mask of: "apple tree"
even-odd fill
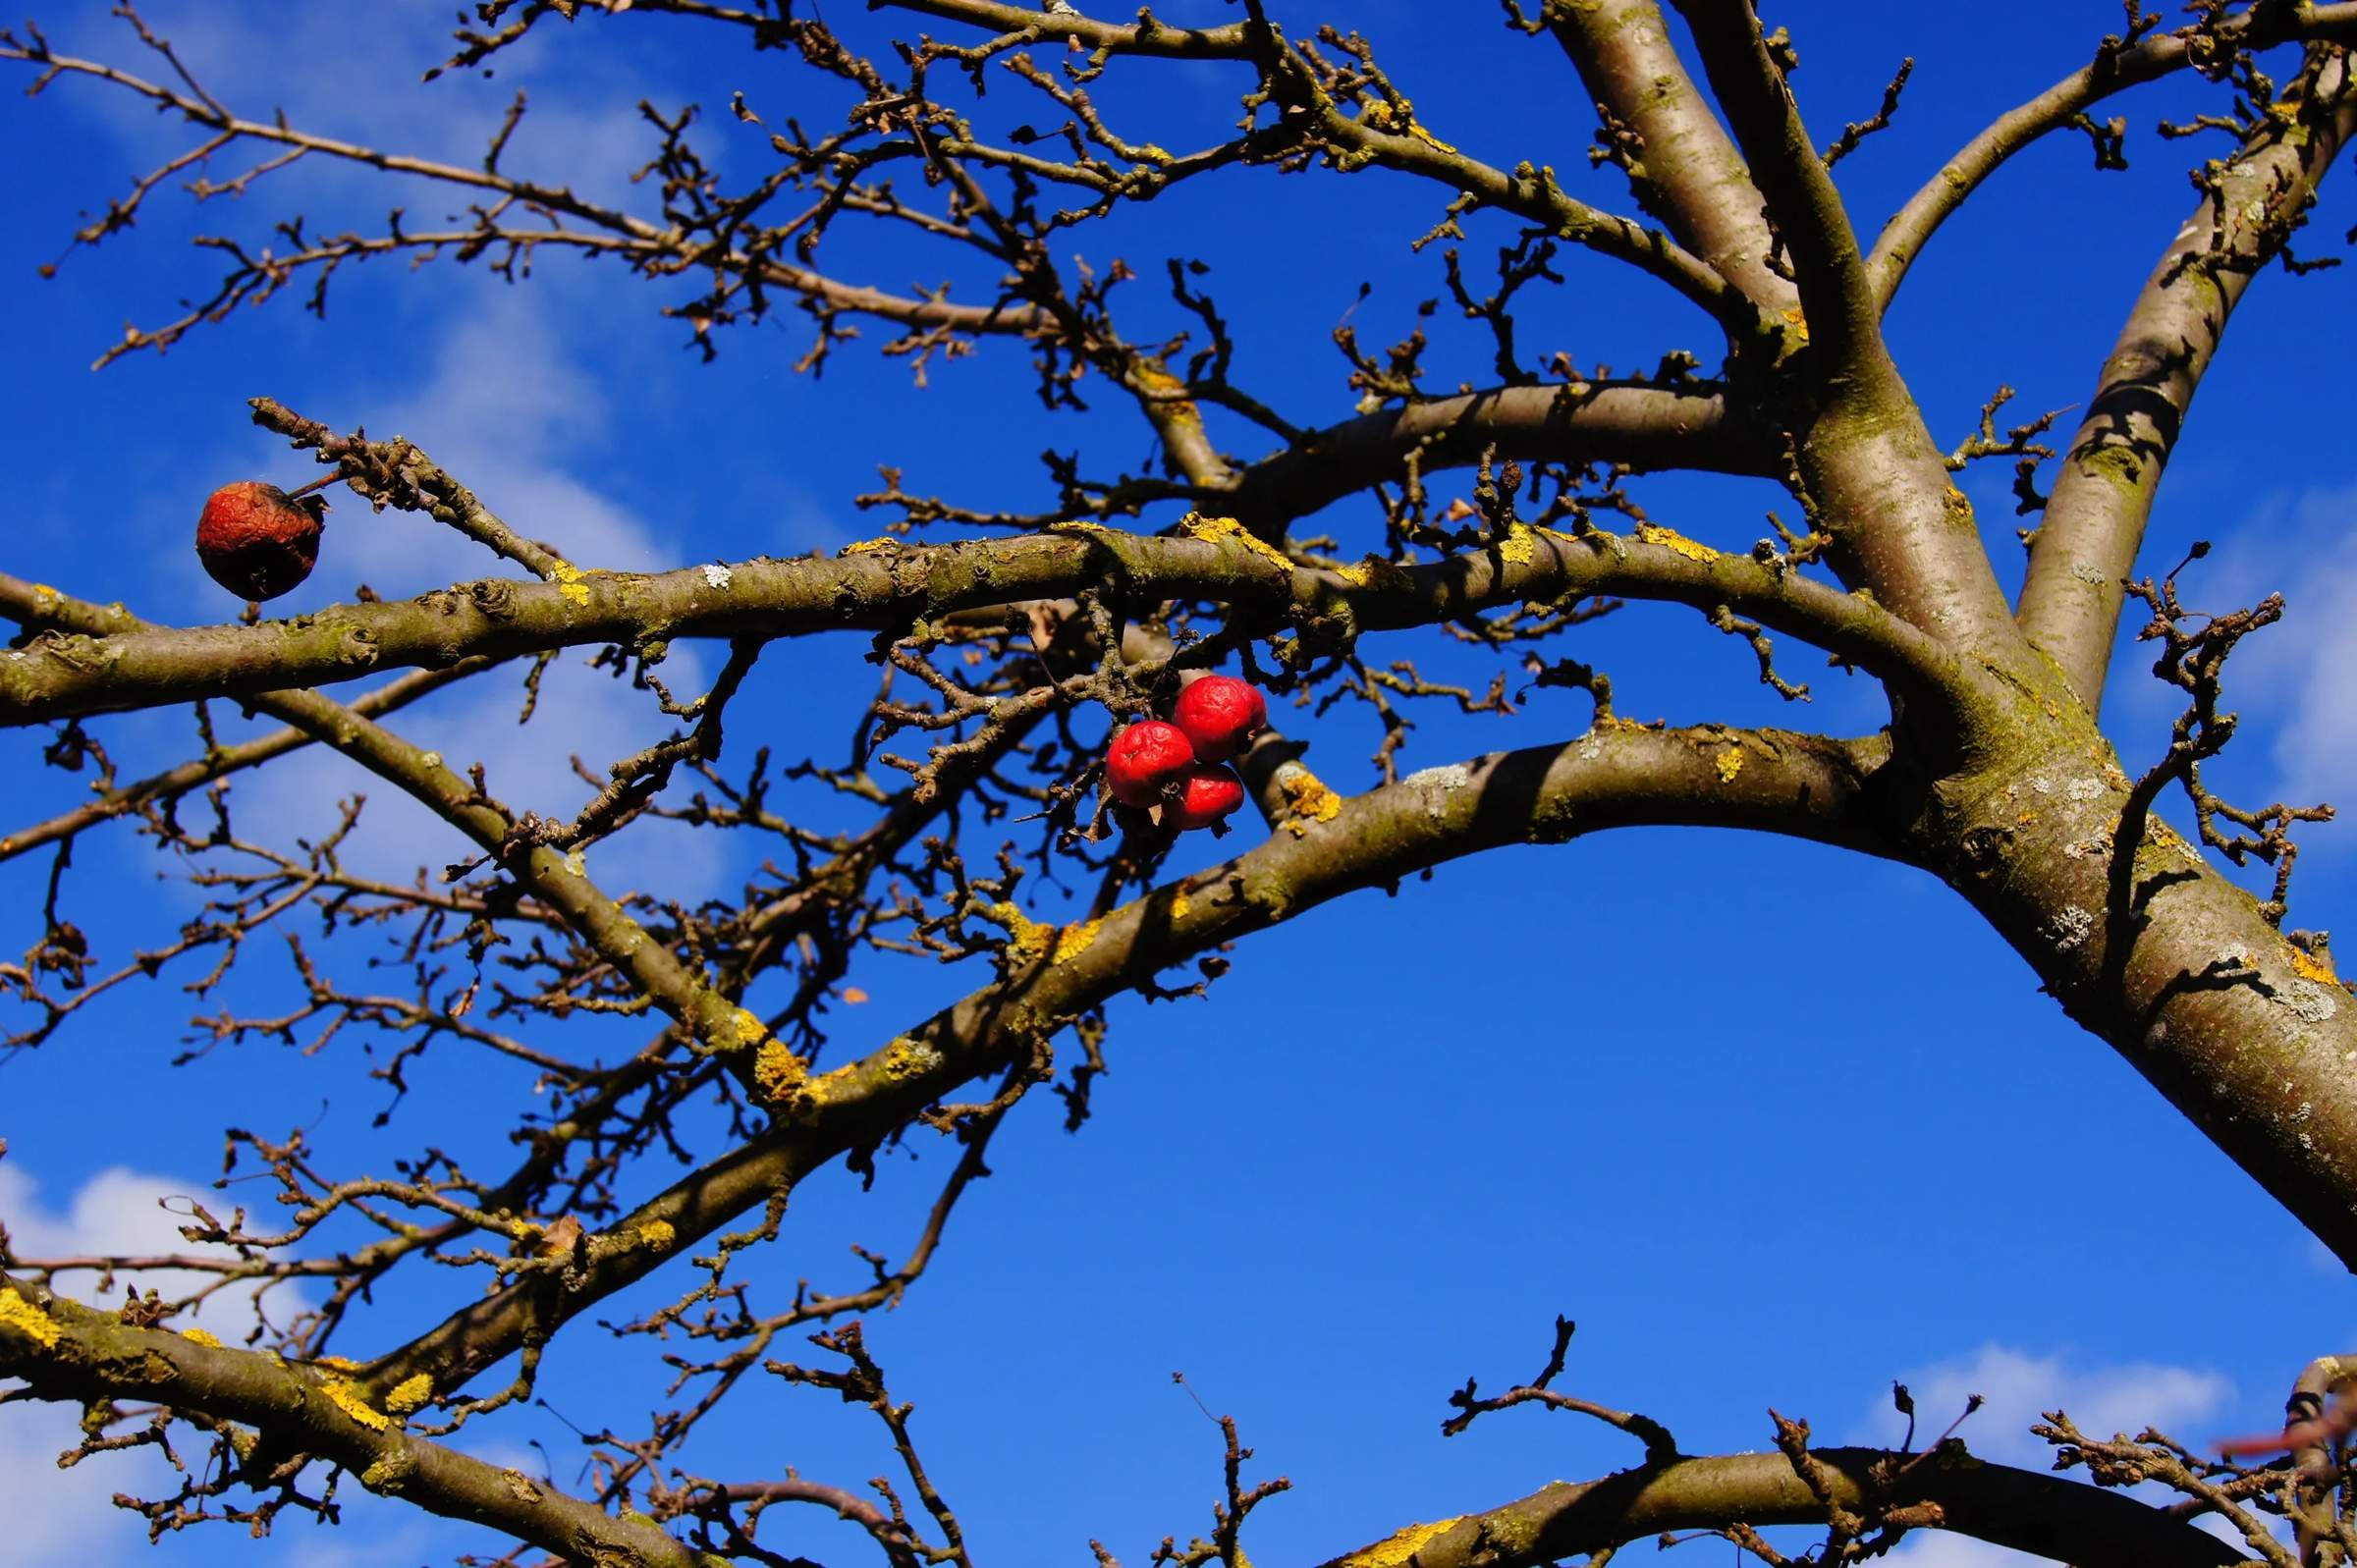
[[[129,4],[116,54],[70,54],[29,24],[0,36],[27,86],[150,106],[180,138],[73,237],[114,248],[180,186],[233,217],[188,299],[128,329],[105,358],[163,351],[287,295],[315,310],[370,263],[474,265],[520,285],[567,258],[602,263],[613,297],[650,299],[698,355],[772,354],[786,326],[808,377],[877,344],[911,385],[876,421],[916,460],[969,359],[1026,365],[1037,406],[958,408],[1048,452],[1029,491],[976,495],[892,466],[860,497],[877,537],[799,556],[724,519],[725,556],[637,572],[569,553],[563,516],[514,514],[415,442],[337,426],[259,388],[251,414],[314,479],[208,509],[207,568],[244,597],[334,566],[339,531],[413,523],[479,546],[483,574],[422,593],[176,625],[109,588],[0,576],[0,708],[16,768],[77,775],[83,802],[0,831],[0,858],[47,857],[47,893],[0,974],[10,1053],[74,1050],[107,996],[168,976],[204,996],[284,936],[296,976],[204,1019],[212,1043],[368,1035],[412,1152],[369,1169],[299,1128],[230,1129],[227,1197],[188,1206],[186,1256],[0,1259],[0,1405],[62,1401],[84,1412],[79,1464],[167,1448],[177,1489],[127,1499],[163,1538],[203,1523],[333,1512],[338,1478],[512,1541],[506,1561],[664,1567],[799,1561],[786,1520],[831,1514],[896,1568],[982,1556],[862,1323],[917,1289],[1004,1123],[1028,1099],[1086,1123],[1128,999],[1221,1009],[1220,978],[1267,932],[1377,889],[1398,922],[1457,918],[1423,874],[1483,851],[1622,829],[1749,829],[1913,867],[1987,922],[2052,996],[2347,1265],[2357,1263],[2357,1016],[2323,940],[2288,921],[2296,834],[2327,807],[2226,799],[2203,773],[2233,736],[2228,655],[2282,613],[2274,595],[2212,614],[2188,607],[2197,562],[2145,561],[2146,529],[2193,401],[2249,291],[2323,265],[2292,248],[2357,123],[2357,4],[2199,1],[2173,22],[2132,1],[2045,91],[1977,109],[1982,125],[1887,215],[1844,194],[1909,80],[1790,84],[1808,41],[1733,0],[1516,0],[1456,26],[1558,79],[1523,146],[1485,157],[1419,107],[1419,63],[1353,29],[1254,0],[1168,17],[950,0],[818,7],[787,0],[487,0],[463,12],[448,74],[486,75],[530,49],[589,58],[671,28],[715,62],[708,113],[642,105],[646,159],[630,184],[517,156],[521,95],[473,160],[359,144],[220,94]],[[1689,1454],[1665,1423],[1575,1396],[1567,1322],[1534,1379],[1453,1396],[1453,1429],[1527,1404],[1604,1421],[1631,1442],[1631,1466],[1334,1550],[1360,1568],[1591,1563],[1665,1533],[1787,1562],[1762,1530],[1814,1526],[1816,1562],[1868,1561],[1910,1532],[1946,1530],[2073,1564],[2342,1563],[2356,1546],[2332,1357],[2298,1375],[2284,1439],[2230,1456],[2048,1422],[2065,1478],[1974,1461],[1955,1436],[1886,1450],[1824,1446],[1780,1415],[1769,1453]],[[2149,85],[2198,147],[2187,200],[2151,218],[2150,266],[2082,403],[2013,424],[2001,391],[1951,445],[1884,329],[1911,270],[1990,181],[2048,136],[2090,141],[2099,171],[2127,156],[2115,96]],[[551,660],[587,650],[664,733],[586,764],[576,811],[528,810],[432,719],[452,689],[501,689],[528,722]],[[468,1444],[539,1396],[550,1348],[600,1326],[678,1378],[644,1430],[586,1433],[591,1462],[572,1484],[480,1458]],[[1083,259],[1158,200],[1260,204],[1346,181],[1391,202],[1388,225],[1236,277],[1172,254]],[[796,1205],[918,1145],[950,1154],[921,1233],[847,1286],[751,1290],[748,1262],[793,1237]],[[326,750],[432,817],[450,853],[406,882],[356,870],[337,833],[291,844],[238,808],[249,782]],[[1739,671],[1726,713],[1773,692],[1788,721],[1668,723],[1625,712],[1584,639],[1627,606],[1673,606]],[[1236,297],[1368,246],[1412,250],[1434,297],[1398,341],[1288,341]],[[900,1469],[880,1483],[695,1436],[728,1397],[776,1379],[870,1411]],[[201,889],[204,912],[131,951],[106,951],[76,911],[76,846],[129,834]],[[1598,279],[1677,300],[1696,336],[1619,374],[1555,350],[1554,300]],[[653,832],[758,844],[759,872],[700,901],[601,876],[618,844]],[[1254,1511],[1278,1492],[1225,1421],[1225,1482],[1206,1530],[1152,1560],[1242,1568]],[[2132,758],[2098,724],[2115,652],[2143,641],[2181,718]],[[1770,529],[1726,514],[1661,523],[1647,487],[1681,474],[1727,475],[1774,498]],[[869,1028],[862,981],[885,955],[942,960],[964,994]],[[399,1102],[427,1048],[495,1057],[530,1090]],[[1510,727],[1503,747],[1402,769],[1415,716],[1440,711]],[[869,684],[762,698],[764,669],[819,643],[863,657]],[[1877,705],[1848,730],[1807,729],[1801,649]],[[1380,736],[1366,782],[1310,770],[1307,746],[1351,719]],[[1322,407],[1253,381],[1256,362],[1333,351]],[[1957,477],[1983,461],[2010,470],[2020,517],[1981,518]],[[144,1266],[196,1283],[121,1302],[68,1284]],[[234,1288],[259,1308],[242,1343],[195,1324],[194,1304]],[[1229,730],[1156,730],[1193,691],[1240,706]],[[293,175],[326,167],[321,207],[252,217]],[[182,737],[169,766],[119,768],[125,733]]]

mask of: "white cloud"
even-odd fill
[[[427,383],[394,400],[354,395],[349,412],[376,433],[408,435],[519,532],[548,542],[583,568],[647,569],[682,565],[678,550],[631,513],[597,495],[566,471],[571,455],[603,438],[612,416],[602,388],[561,343],[542,291],[500,289],[445,327]],[[532,723],[519,728],[521,672],[481,678],[388,721],[406,738],[439,752],[458,772],[482,762],[492,793],[510,806],[560,819],[571,818],[595,791],[572,770],[575,754],[602,781],[608,764],[671,733],[681,723],[660,713],[653,695],[584,667],[590,650],[569,650],[548,669]],[[433,871],[478,852],[461,835],[406,795],[336,753],[312,747],[243,781],[235,789],[241,832],[317,838],[335,826],[338,800],[359,792],[370,802],[343,860],[356,873],[406,882],[421,864]],[[359,579],[390,599],[487,575],[521,575],[521,568],[425,516],[392,512],[377,515],[350,497],[329,517],[321,599]],[[590,873],[611,893],[635,889],[687,900],[719,891],[727,873],[727,849],[710,834],[643,820],[588,854]],[[680,643],[657,674],[683,701],[701,692],[707,665],[697,648]]]
[[[66,1404],[0,1405],[0,1518],[6,1518],[10,1560],[30,1563],[111,1564],[143,1549],[143,1522],[137,1515],[115,1507],[110,1499],[118,1491],[170,1492],[169,1466],[158,1456],[145,1451],[102,1455],[61,1472],[55,1458],[79,1442],[78,1410]]]
[[[545,27],[499,58],[492,81],[475,72],[453,72],[428,84],[419,77],[451,55],[450,10],[429,6],[384,7],[369,18],[369,47],[355,50],[352,14],[333,7],[250,8],[188,0],[141,6],[150,24],[211,93],[247,118],[266,120],[279,109],[301,130],[473,169],[519,87],[528,92],[527,114],[501,162],[508,173],[553,179],[596,199],[652,210],[644,187],[633,191],[627,177],[650,157],[658,135],[635,110],[641,97],[670,109],[684,94],[643,79],[642,54],[569,28]],[[251,231],[325,192],[367,198],[368,222],[382,213],[385,197],[413,204],[412,231],[464,206],[462,193],[419,199],[432,187],[338,160],[313,157],[257,185],[238,209],[217,209],[207,226]],[[173,156],[199,140],[191,128],[119,89],[76,80],[58,94],[64,105],[104,125],[133,158],[145,162]],[[52,31],[57,47],[179,88],[169,66],[138,44],[131,29],[92,6]],[[707,160],[718,164],[735,123],[725,116],[705,121]],[[251,150],[207,172],[221,181],[261,159]],[[289,62],[328,62],[334,69],[289,69]],[[182,201],[175,187],[158,191],[155,200]]]
[[[2182,1437],[2186,1427],[2218,1415],[2232,1395],[2232,1383],[2217,1373],[2146,1361],[2090,1366],[2061,1355],[2039,1356],[2008,1346],[1988,1343],[1970,1355],[1927,1366],[1901,1376],[1917,1407],[1917,1442],[1927,1443],[1963,1410],[1968,1396],[1979,1393],[1986,1402],[1956,1433],[1978,1457],[2039,1471],[2051,1468],[2052,1448],[2026,1430],[2049,1410],[2061,1409],[2091,1438],[2137,1433],[2150,1426]],[[1895,1568],[2014,1568],[2046,1559],[1941,1532],[1918,1532],[1891,1556]],[[1905,1421],[1884,1398],[1860,1428],[1861,1440],[1894,1446],[1904,1434]],[[2233,1533],[2218,1526],[2212,1533],[2235,1541]]]
[[[2169,1432],[2217,1413],[2233,1392],[2229,1380],[2215,1373],[2155,1363],[2081,1366],[2062,1356],[2038,1356],[2007,1346],[1987,1344],[1970,1356],[1922,1368],[1901,1376],[1916,1403],[1918,1441],[1927,1441],[1963,1411],[1968,1395],[1981,1394],[1986,1402],[1956,1433],[1980,1457],[2041,1470],[2051,1463],[2051,1447],[2026,1430],[2049,1410],[2061,1409],[2091,1437],[2137,1433],[2149,1425]],[[1893,1446],[1904,1433],[1905,1422],[1884,1398],[1867,1423],[1871,1441]]]
[[[2024,1565],[2049,1564],[2049,1560],[1947,1532],[1913,1532],[1887,1560],[1894,1568],[2020,1568]]]
[[[2231,704],[2273,728],[2271,790],[2298,804],[2346,795],[2357,773],[2357,686],[2346,674],[2357,665],[2357,485],[2314,488],[2268,501],[2221,542],[2212,573],[2187,580],[2187,599],[2206,608],[2226,609],[2253,603],[2272,590],[2284,593],[2283,620],[2237,647],[2226,676]],[[2308,838],[2320,847],[2335,841],[2328,832]]]
[[[432,1529],[412,1514],[397,1524],[386,1516],[399,1506],[363,1496],[356,1502],[369,1518],[365,1526],[354,1512],[351,1489],[340,1491],[339,1502],[347,1512],[342,1527],[332,1532],[308,1532],[284,1559],[286,1568],[409,1568],[426,1559],[434,1549]]]
[[[0,1222],[6,1222],[13,1254],[27,1258],[174,1254],[231,1256],[232,1248],[189,1243],[179,1232],[182,1217],[161,1205],[178,1195],[196,1196],[218,1215],[227,1211],[208,1184],[114,1166],[90,1176],[62,1210],[50,1209],[42,1201],[39,1183],[17,1162],[0,1163]],[[112,1304],[126,1284],[136,1283],[142,1293],[153,1287],[167,1299],[192,1292],[215,1276],[193,1271],[160,1270],[117,1274],[114,1299],[103,1303],[95,1296],[96,1273],[69,1272],[58,1278],[59,1289],[91,1305]],[[176,1321],[176,1326],[203,1325],[227,1342],[235,1343],[252,1326],[252,1287],[241,1285],[219,1290],[189,1315]],[[266,1302],[273,1321],[282,1321],[307,1303],[300,1284],[273,1289]]]
[[[72,1406],[23,1403],[0,1407],[0,1518],[6,1518],[10,1560],[31,1563],[113,1563],[143,1551],[143,1520],[112,1504],[115,1492],[167,1496],[176,1487],[167,1464],[151,1450],[101,1455],[60,1472],[55,1457],[79,1442],[78,1411]],[[6,1222],[13,1255],[25,1258],[227,1251],[193,1247],[178,1234],[179,1218],[157,1203],[173,1194],[208,1193],[207,1185],[116,1166],[91,1176],[61,1210],[44,1205],[38,1183],[16,1162],[0,1163],[0,1222]],[[179,1325],[200,1324],[233,1344],[251,1325],[251,1291],[221,1291]],[[130,1281],[173,1297],[211,1277],[189,1270],[118,1274],[117,1290]],[[58,1276],[58,1288],[89,1305],[105,1305],[95,1294],[96,1274],[76,1271]],[[283,1288],[272,1295],[272,1313],[282,1316],[300,1306],[292,1291]]]

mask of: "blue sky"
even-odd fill
[[[1993,1396],[1965,1433],[1985,1453],[2042,1463],[2021,1426],[2056,1402],[2105,1431],[2154,1421],[2189,1439],[2267,1426],[2304,1361],[2347,1346],[2357,1316],[2338,1267],[2104,1047],[2069,1024],[1960,901],[1913,871],[1768,838],[1672,831],[1505,852],[1335,904],[1248,944],[1206,1001],[1119,1005],[1096,1120],[1070,1138],[1045,1096],[1017,1111],[928,1278],[869,1334],[984,1559],[1084,1561],[1090,1536],[1136,1563],[1164,1534],[1208,1531],[1219,1435],[1169,1374],[1240,1422],[1258,1472],[1293,1479],[1245,1536],[1256,1561],[1305,1560],[1634,1458],[1604,1431],[1517,1411],[1443,1440],[1444,1396],[1471,1374],[1496,1388],[1537,1370],[1557,1312],[1581,1322],[1564,1386],[1664,1419],[1691,1452],[1766,1446],[1769,1403],[1836,1439],[1882,1438],[1890,1379],[1911,1381],[1937,1431],[1968,1390]],[[78,220],[184,138],[129,103],[69,81],[38,103],[0,93],[0,282],[13,301],[0,445],[13,486],[0,568],[184,623],[234,614],[187,546],[202,496],[230,478],[310,476],[246,416],[260,392],[332,423],[412,436],[505,515],[586,563],[623,568],[834,548],[877,530],[850,505],[882,462],[969,505],[1045,505],[1040,448],[1082,446],[1099,469],[1142,463],[1148,435],[1122,407],[1048,420],[1005,347],[933,370],[927,389],[857,343],[799,379],[800,317],[732,333],[708,367],[618,270],[551,261],[524,287],[453,266],[348,274],[320,323],[289,299],[91,375],[126,317],[152,324],[212,281],[194,233],[262,238],[291,209],[333,227],[448,199],[324,169],[203,210],[160,194],[134,231],[37,280]],[[314,1055],[257,1042],[170,1068],[198,1002],[170,970],[0,1067],[0,1211],[26,1252],[156,1245],[173,1235],[156,1196],[206,1192],[226,1126],[303,1127],[351,1170],[429,1140],[491,1160],[527,1081],[451,1053],[426,1057],[389,1129],[354,1036]],[[2357,709],[2341,679],[2357,613],[2344,400],[2317,326],[2348,318],[2350,282],[2339,272],[2261,281],[2202,392],[2153,526],[2151,568],[2217,540],[2197,603],[2287,592],[2287,621],[2239,656],[2245,731],[2215,775],[2246,795],[2331,796],[2357,760]],[[154,4],[149,15],[222,97],[322,130],[465,161],[519,85],[534,105],[507,160],[616,195],[650,142],[631,103],[701,101],[715,161],[743,179],[768,155],[725,102],[812,115],[795,69],[710,31],[655,23],[549,33],[487,81],[415,82],[451,8],[408,2],[357,55],[358,6]],[[1939,436],[1957,441],[2001,381],[2029,412],[2082,401],[2133,290],[2194,200],[2182,171],[2207,145],[2159,142],[2153,120],[2192,112],[2182,85],[2129,95],[2132,171],[2098,176],[2082,137],[2033,148],[1947,228],[1909,278],[1889,331]],[[1125,321],[1142,338],[1180,326],[1157,289],[1164,254],[1199,255],[1240,338],[1237,381],[1317,423],[1348,408],[1329,331],[1353,306],[1366,344],[1403,336],[1441,272],[1405,246],[1440,215],[1432,193],[1393,180],[1249,172],[1064,235],[1060,256],[1137,265]],[[1945,14],[1910,7],[1781,6],[1803,54],[1796,89],[1822,140],[1870,111],[1901,55],[1919,57],[1896,126],[1840,166],[1856,221],[1868,230],[1981,123],[2082,62],[2116,7],[2036,6],[2006,48],[1958,49]],[[185,1536],[150,1552],[106,1500],[128,1469],[45,1470],[69,1415],[0,1410],[0,1504],[55,1560],[409,1568],[481,1543],[347,1487],[349,1528]],[[1485,8],[1350,7],[1437,134],[1494,161],[1552,160],[1601,204],[1629,208],[1618,175],[1584,171],[1589,120],[1569,68]],[[1624,714],[1866,730],[1875,694],[1787,649],[1818,702],[1794,714],[1754,683],[1750,652],[1683,612],[1637,608],[1593,629]],[[617,757],[660,731],[648,707],[567,660],[531,729],[513,729],[511,689],[421,703],[398,727],[489,766],[495,788],[547,812],[579,804],[565,756]],[[785,1238],[750,1273],[770,1295],[857,1279],[850,1243],[903,1251],[948,1161],[924,1149],[861,1195],[832,1174],[798,1192]],[[576,1427],[630,1429],[664,1400],[652,1356],[576,1337],[553,1354],[542,1410],[478,1423],[464,1441],[577,1480]],[[707,1472],[863,1481],[888,1459],[872,1431],[813,1393],[753,1386],[693,1453]],[[1661,288],[1572,256],[1522,341],[1624,367],[1707,343],[1707,323]],[[839,757],[869,674],[856,637],[773,649],[732,721],[732,741]],[[303,757],[239,784],[242,820],[286,838],[324,830],[351,791],[374,793],[356,854],[388,872],[453,857],[454,845],[333,757]],[[415,591],[487,569],[464,541],[350,502],[332,516],[320,571],[284,609]],[[200,902],[119,831],[78,851],[67,905],[110,953],[157,941]],[[1584,698],[1542,691],[1510,722],[1420,712],[1404,767],[1563,737],[1586,724]],[[607,883],[687,896],[729,891],[752,866],[744,850],[675,832],[592,863]],[[970,971],[874,958],[851,976],[874,1000],[838,1013],[840,1049],[864,1049],[977,981]],[[1778,495],[1742,481],[1660,477],[1636,491],[1657,518],[1726,548],[1747,547]],[[1170,145],[1233,120],[1233,82],[1177,66],[1099,86]],[[2158,754],[2173,709],[2127,643],[2106,721],[2132,770]],[[2343,830],[2324,829],[2300,863],[2292,923],[2331,929],[2357,889]],[[890,251],[847,230],[826,264],[883,287],[980,279],[951,254]],[[1332,784],[1364,788],[1372,724],[1280,714]],[[83,787],[9,737],[5,825],[49,815]],[[41,18],[59,47],[143,64],[93,0]],[[186,754],[185,714],[101,727],[129,770]],[[390,1294],[360,1331],[388,1340],[450,1307],[447,1276]],[[1963,477],[2017,581],[2005,463]],[[0,865],[12,948],[31,942],[43,863]],[[1437,381],[1485,377],[1489,348],[1442,313]],[[292,971],[261,942],[231,996],[283,1006]],[[1896,1561],[1980,1568],[2002,1554],[1919,1539]],[[821,1520],[792,1543],[837,1562],[868,1548]],[[1356,554],[1377,523],[1347,504],[1317,520]],[[2317,243],[2351,223],[2346,184],[2328,188]],[[1444,649],[1425,670],[1487,682],[1488,664]],[[1483,264],[1507,230],[1476,228],[1466,259]]]

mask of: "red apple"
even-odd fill
[[[1183,771],[1162,817],[1163,826],[1179,831],[1215,826],[1238,808],[1244,799],[1243,785],[1233,769],[1220,765],[1195,764]]]
[[[238,481],[215,490],[205,503],[197,525],[196,548],[201,564],[214,580],[238,596],[254,601],[271,599],[291,591],[308,576],[316,561],[325,505],[313,498],[296,502],[278,487],[259,481]]]
[[[1199,761],[1211,763],[1224,762],[1244,750],[1267,722],[1266,705],[1261,693],[1247,681],[1225,676],[1206,676],[1187,685],[1180,693],[1173,710],[1173,722],[1186,734]]]
[[[1112,738],[1106,756],[1106,779],[1115,798],[1133,807],[1151,807],[1162,800],[1165,789],[1196,761],[1194,750],[1185,733],[1173,724],[1148,719],[1124,728]]]

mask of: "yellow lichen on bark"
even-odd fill
[[[1370,554],[1358,563],[1334,568],[1337,577],[1354,587],[1363,588],[1405,583],[1410,580],[1406,572],[1397,563]]]
[[[1693,561],[1706,563],[1716,560],[1721,553],[1712,548],[1669,528],[1643,521],[1634,530],[1636,538],[1642,543],[1659,546]]]
[[[989,918],[1010,932],[1004,950],[1010,961],[1017,965],[1027,964],[1048,953],[1057,937],[1056,928],[1032,920],[1014,902],[1002,900],[991,905],[987,911]]]
[[[1135,385],[1150,398],[1149,413],[1160,409],[1170,416],[1199,420],[1199,410],[1192,401],[1183,396],[1187,389],[1184,381],[1158,367],[1147,365],[1139,367],[1134,373]]]
[[[1283,826],[1297,838],[1305,837],[1311,825],[1332,822],[1342,809],[1343,797],[1303,766],[1293,762],[1279,774],[1278,784],[1287,801],[1288,814]]]
[[[44,1349],[53,1348],[63,1333],[60,1325],[34,1305],[13,1291],[0,1291],[0,1326],[27,1336]]]
[[[771,1037],[755,1053],[753,1076],[756,1087],[768,1102],[784,1101],[806,1081],[807,1065],[781,1041]]]
[[[392,1425],[391,1418],[369,1406],[351,1383],[344,1379],[332,1378],[322,1381],[322,1393],[354,1422],[374,1431],[385,1431]]]
[[[180,1330],[181,1337],[192,1343],[209,1348],[223,1348],[222,1341],[206,1329],[194,1326]]]
[[[2291,967],[2297,975],[2304,979],[2321,984],[2338,986],[2341,982],[2329,958],[2312,952],[2296,944],[2289,944]]]
[[[1723,784],[1732,783],[1740,773],[1744,762],[1744,754],[1739,746],[1729,745],[1720,752],[1716,759],[1716,769],[1719,780]]]
[[[405,1416],[424,1406],[433,1395],[432,1379],[429,1374],[421,1372],[395,1386],[385,1397],[386,1410],[394,1414]]]
[[[1058,934],[1052,956],[1052,963],[1061,965],[1083,952],[1093,944],[1099,932],[1100,920],[1066,925]]]
[[[1333,1568],[1406,1568],[1420,1549],[1460,1523],[1459,1519],[1452,1518],[1429,1524],[1414,1524],[1402,1529],[1384,1541],[1338,1560]]]
[[[655,1220],[636,1227],[634,1234],[638,1243],[653,1250],[666,1250],[675,1244],[677,1237],[676,1227],[666,1220]]]
[[[1288,557],[1255,535],[1234,517],[1207,517],[1197,514],[1190,514],[1179,523],[1180,531],[1190,538],[1211,542],[1233,539],[1244,545],[1255,553],[1289,570],[1293,564]]]

